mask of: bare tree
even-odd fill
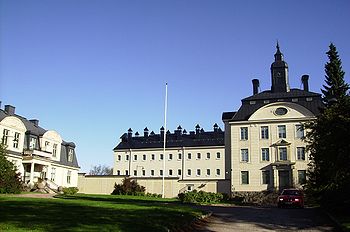
[[[89,172],[89,175],[112,175],[113,173],[113,168],[108,166],[99,164],[100,165],[97,165],[93,166]]]

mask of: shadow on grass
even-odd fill
[[[201,214],[200,211],[195,211],[187,207],[172,205],[173,206],[149,203],[146,207],[145,202],[135,205],[136,199],[126,201],[114,199],[108,203],[95,198],[95,201],[86,196],[87,200],[78,199],[74,200],[52,199],[4,198],[0,198],[0,210],[1,214],[0,221],[0,231],[15,231],[22,230],[45,231],[138,231],[166,231],[169,229],[173,229],[190,222],[197,216]],[[119,206],[118,202],[124,203]]]

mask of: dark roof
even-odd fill
[[[79,168],[79,167],[76,154],[73,146],[70,145],[73,143],[67,143],[63,141],[61,145],[61,148],[60,161],[56,161],[54,162],[63,165],[72,167]],[[69,162],[68,159],[69,148],[73,149],[73,158],[72,162]]]
[[[215,146],[224,146],[224,133],[219,127],[217,130],[208,132],[202,132],[196,133],[192,131],[188,134],[182,134],[180,129],[175,132],[167,134],[166,141],[166,148],[181,147],[192,147]],[[159,134],[155,134],[151,136],[145,137],[128,137],[126,133],[121,136],[121,142],[113,149],[114,151],[124,149],[130,149],[153,148],[163,148],[163,137]]]
[[[288,92],[280,92],[274,93],[268,90],[251,96],[246,98],[242,99],[242,104],[240,108],[237,112],[224,112],[222,116],[223,120],[236,121],[244,121],[248,120],[251,115],[260,108],[268,104],[275,102],[292,102],[296,104],[300,105],[311,111],[315,115],[319,115],[320,111],[323,107],[323,104],[321,98],[321,94],[311,92],[298,89],[292,89]],[[312,98],[312,101],[307,101],[307,98]],[[295,102],[291,99],[296,99],[295,98],[299,100]]]

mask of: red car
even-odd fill
[[[302,191],[298,189],[284,189],[280,195],[279,194],[277,205],[278,203],[278,207],[280,208],[284,206],[295,206],[300,208],[304,208],[304,196]]]

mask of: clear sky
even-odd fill
[[[238,110],[242,98],[252,95],[252,78],[259,78],[261,91],[271,88],[270,66],[273,61],[277,39],[289,68],[291,88],[301,88],[300,76],[310,74],[310,91],[319,92],[324,82],[324,65],[327,60],[326,52],[331,41],[335,44],[342,60],[347,82],[349,83],[350,65],[350,0],[327,1],[291,1],[172,0],[72,0],[32,1],[0,0],[0,98],[2,105],[9,104],[16,107],[16,113],[29,119],[38,118],[43,128],[57,130],[66,141],[75,141],[78,159],[82,172],[88,172],[92,165],[102,164],[113,166],[113,148],[118,144],[120,136],[130,128],[142,134],[146,126],[157,133],[164,122],[165,83],[168,82],[168,127],[172,132],[178,125],[190,132],[198,122],[206,131],[212,130],[212,124],[217,123],[222,127],[221,112]]]

